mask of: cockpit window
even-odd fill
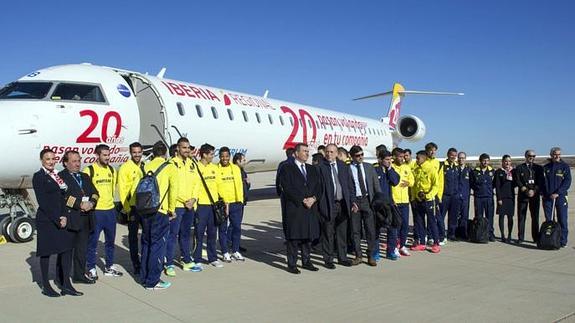
[[[0,99],[41,99],[45,98],[51,87],[53,83],[49,82],[13,82],[0,89]]]
[[[52,100],[69,100],[78,101],[101,102],[105,102],[105,100],[101,90],[97,85],[78,84],[64,83],[60,83],[57,87],[51,97]]]

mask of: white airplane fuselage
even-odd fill
[[[128,144],[138,141],[144,145],[151,145],[163,137],[168,144],[175,143],[180,136],[187,136],[194,147],[208,142],[217,148],[224,146],[230,147],[232,153],[243,152],[248,160],[247,171],[273,170],[285,157],[284,149],[300,142],[307,142],[313,151],[315,146],[333,143],[348,149],[355,144],[361,146],[367,158],[374,158],[376,145],[383,144],[390,148],[394,141],[394,131],[390,129],[386,118],[379,120],[206,86],[152,76],[124,70],[87,64],[53,66],[27,75],[16,82],[36,82],[33,86],[44,89],[46,96],[31,98],[15,94],[9,98],[0,99],[0,108],[4,122],[0,132],[9,156],[0,160],[0,188],[30,188],[32,174],[40,168],[39,153],[42,148],[52,148],[60,159],[66,150],[76,150],[81,154],[83,165],[95,162],[94,148],[97,144],[106,143],[111,147],[111,164],[117,166],[129,159]],[[91,89],[90,95],[84,93],[84,89]]]

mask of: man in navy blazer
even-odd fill
[[[348,219],[351,213],[352,202],[355,198],[355,187],[350,169],[344,162],[337,159],[338,147],[334,144],[329,144],[325,149],[325,159],[319,165],[320,174],[323,184],[323,193],[319,203],[321,234],[320,238],[322,246],[323,255],[326,268],[331,269],[336,268],[333,262],[334,254],[334,239],[335,239],[338,263],[344,266],[351,266],[351,262],[347,256],[347,225]]]
[[[63,162],[65,169],[58,174],[68,187],[64,195],[64,201],[65,207],[64,212],[68,220],[67,230],[73,234],[73,267],[72,280],[76,283],[92,284],[96,281],[88,278],[85,274],[87,248],[89,236],[94,227],[93,209],[99,197],[98,193],[92,182],[87,174],[80,172],[81,159],[79,153],[75,151],[67,151],[63,157]]]

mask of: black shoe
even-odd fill
[[[83,293],[76,290],[72,287],[68,288],[63,288],[61,291],[61,295],[63,296],[67,295],[74,296],[80,296],[84,295]]]
[[[288,266],[287,268],[287,272],[294,274],[300,274],[301,272],[300,270],[295,267]]]
[[[338,264],[346,267],[351,267],[353,265],[351,260],[347,259],[339,261],[338,260]]]
[[[501,238],[501,242],[503,243],[507,243],[508,242],[506,238]]]
[[[307,263],[307,264],[302,265],[302,268],[310,271],[315,271],[313,272],[320,270],[311,263]]]
[[[494,237],[490,237],[489,240],[491,242],[495,242],[496,241]]]
[[[243,247],[240,245],[239,250],[240,252],[245,253],[247,252],[247,249]]]
[[[522,239],[518,239],[517,242],[517,244],[521,244],[525,241]]]
[[[326,262],[324,265],[325,268],[330,269],[335,269],[336,267],[333,262]]]
[[[138,268],[135,268],[133,273],[135,274],[133,275],[137,277],[140,276],[141,269],[139,268],[141,267],[137,267]]]
[[[79,279],[72,279],[73,283],[82,284],[94,284],[97,282],[94,280],[90,279],[86,277],[83,277]]]
[[[51,286],[47,286],[49,287],[43,287],[42,290],[42,294],[49,297],[60,297],[60,294],[55,291]]]

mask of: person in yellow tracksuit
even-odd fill
[[[392,166],[396,172],[400,175],[400,181],[398,185],[392,187],[392,198],[401,214],[402,222],[399,233],[399,246],[400,244],[399,253],[403,256],[410,256],[409,250],[406,246],[407,237],[409,228],[409,215],[410,195],[409,193],[410,189],[414,184],[414,178],[411,166],[404,163],[404,151],[400,148],[394,148],[392,152],[394,159]]]
[[[207,230],[207,248],[208,262],[213,266],[217,268],[223,267],[223,264],[217,259],[216,248],[216,242],[217,228],[215,223],[212,200],[215,202],[219,200],[221,196],[221,177],[219,167],[212,163],[214,156],[215,147],[208,144],[203,144],[200,148],[200,161],[196,163],[197,170],[200,177],[200,183],[195,186],[192,197],[196,199],[198,204],[196,214],[197,218],[195,230],[195,235],[196,247],[194,251],[193,256],[196,267],[201,269],[203,241],[204,236]],[[205,186],[201,179],[203,176]],[[206,185],[209,192],[206,189]]]
[[[436,214],[437,209],[436,204],[436,199],[438,191],[438,184],[437,173],[435,169],[431,164],[426,162],[428,154],[424,151],[418,151],[416,157],[417,164],[413,170],[414,180],[414,184],[411,190],[412,194],[415,199],[415,218],[414,226],[418,232],[418,240],[415,240],[413,245],[410,249],[414,251],[421,251],[425,250],[425,238],[426,234],[425,225],[425,218],[427,215],[427,223],[434,242],[430,249],[431,253],[440,253]]]
[[[181,268],[185,271],[199,271],[192,260],[191,255],[191,229],[194,222],[195,214],[194,208],[196,200],[191,196],[197,184],[201,185],[196,171],[196,167],[191,158],[191,148],[188,138],[182,137],[177,140],[175,155],[169,162],[175,167],[177,173],[178,189],[176,200],[175,216],[170,222],[170,232],[166,249],[165,274],[171,277],[176,275],[174,263],[176,244],[179,243],[180,251],[183,263]]]
[[[88,271],[86,275],[92,280],[97,280],[96,262],[97,256],[97,246],[100,234],[104,230],[105,240],[105,261],[104,276],[119,277],[123,275],[114,265],[114,259],[117,213],[114,202],[114,197],[117,175],[113,167],[109,165],[110,155],[110,147],[104,144],[100,144],[95,147],[95,152],[97,159],[95,163],[84,168],[83,172],[89,175],[100,197],[97,202],[95,209],[94,216],[95,225],[93,230],[90,235],[88,243],[86,264]]]
[[[239,166],[230,163],[230,151],[228,147],[221,147],[219,150],[219,162],[218,166],[221,178],[221,197],[226,204],[228,209],[229,227],[227,221],[220,225],[218,234],[221,250],[223,254],[223,260],[226,262],[231,262],[232,258],[238,261],[243,261],[245,260],[239,251],[239,247],[241,234],[241,224],[243,216],[243,211],[245,199],[244,195],[242,175]],[[232,230],[231,243],[231,254],[228,248],[228,230]]]
[[[445,239],[444,228],[445,228],[444,219],[440,217],[441,213],[441,205],[443,197],[444,183],[444,178],[443,173],[441,167],[441,163],[436,157],[438,147],[434,142],[430,142],[425,145],[425,149],[427,156],[427,163],[431,165],[435,170],[437,175],[438,189],[435,206],[436,206],[436,216],[439,235],[441,240],[439,241],[440,245],[444,245],[446,241]],[[428,236],[432,236],[431,235],[429,226],[426,231]],[[432,245],[434,241],[428,238],[428,245]]]
[[[154,157],[150,162],[145,165],[145,170],[146,174],[152,173],[156,174],[156,178],[159,190],[160,205],[158,210],[155,214],[147,215],[142,215],[142,250],[141,261],[142,265],[141,272],[140,281],[145,288],[150,290],[170,288],[171,283],[160,280],[165,254],[166,241],[168,237],[170,224],[170,219],[175,217],[176,200],[178,191],[177,171],[174,165],[167,162],[166,158],[167,148],[165,144],[161,142],[157,142],[152,149]]]
[[[122,205],[122,213],[127,214],[128,222],[128,241],[130,256],[135,276],[140,276],[141,264],[139,254],[138,232],[141,222],[140,216],[134,208],[136,199],[135,192],[138,184],[144,174],[144,164],[142,160],[143,148],[139,142],[133,142],[129,147],[131,159],[122,164],[118,171],[117,186],[119,199]]]

